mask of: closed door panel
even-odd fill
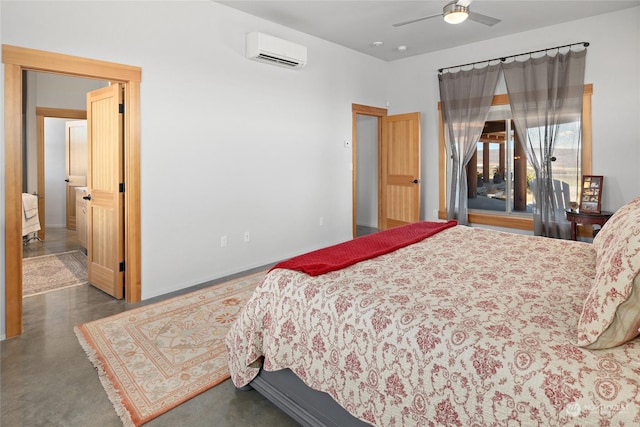
[[[420,221],[420,113],[408,113],[399,115],[387,116],[382,118],[382,188],[382,225],[384,229],[415,222]]]

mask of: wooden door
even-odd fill
[[[65,164],[67,189],[66,194],[66,229],[76,230],[76,187],[82,187],[86,186],[87,178],[87,124],[86,120],[80,120],[78,121],[70,121],[65,123],[65,132],[66,166]]]
[[[87,246],[88,280],[90,284],[119,299],[124,297],[124,181],[123,152],[123,115],[120,111],[123,95],[122,87],[119,83],[87,93],[87,136],[88,158],[87,181],[88,192],[87,215]]]
[[[421,140],[420,131],[420,113],[411,113],[382,117],[381,168],[381,186],[380,225],[382,229],[386,229],[410,223],[420,221],[420,144]]]

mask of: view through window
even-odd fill
[[[534,170],[526,159],[526,167],[522,167],[521,163],[526,157],[526,153],[520,153],[520,144],[515,143],[516,136],[512,123],[508,96],[500,91],[500,95],[495,95],[486,126],[498,126],[497,122],[503,122],[495,132],[504,132],[505,143],[488,138],[488,144],[478,141],[475,158],[470,161],[467,170],[469,197],[469,223],[529,230],[533,227],[532,209],[534,202],[531,186],[534,176]],[[553,177],[558,183],[565,182],[568,188],[568,201],[577,201],[579,197],[579,184],[576,178],[581,181],[581,176],[592,174],[591,148],[592,144],[592,113],[591,100],[594,85],[586,84],[584,90],[581,129],[576,128],[576,123],[567,123],[558,128],[559,136],[556,141],[555,160],[553,170]],[[445,146],[442,117],[439,113],[439,125],[441,130],[439,138],[439,217],[445,220],[449,196],[447,171],[451,166]],[[490,194],[490,187],[494,186],[493,175],[496,166],[500,167],[500,159],[504,159],[504,190],[497,182]],[[578,136],[578,152],[574,155],[569,141],[571,136]],[[494,200],[488,201],[484,193],[483,185]],[[494,137],[488,127],[482,137]],[[481,201],[489,202],[492,206],[480,206]],[[479,174],[482,175],[483,184],[479,186]],[[505,152],[501,156],[501,145]],[[478,200],[481,196],[486,198]]]
[[[474,156],[467,166],[468,188],[468,206],[470,210],[490,211],[526,215],[531,213],[535,202],[533,190],[535,183],[535,173],[526,153],[519,144],[510,113],[509,105],[498,105],[492,107]],[[552,160],[552,173],[559,203],[558,210],[568,207],[569,201],[578,201],[581,172],[580,131],[580,122],[559,124],[556,130],[557,134]],[[545,135],[543,129],[527,129],[528,137],[534,147],[540,147]],[[535,154],[539,160],[544,157],[539,151]]]

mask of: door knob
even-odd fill
[[[68,179],[63,180],[68,183],[69,181],[70,183],[70,179],[66,178]]]
[[[91,195],[89,194],[85,196],[83,196],[84,201],[85,200],[86,200],[90,201],[91,199]]]
[[[409,182],[416,184],[420,182],[420,181],[419,179],[415,179]]]

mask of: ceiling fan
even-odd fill
[[[453,24],[457,24],[469,19],[483,24],[488,26],[492,26],[502,21],[499,19],[469,11],[469,6],[473,0],[456,0],[458,1],[453,1],[444,6],[442,13],[422,17],[411,20],[393,24],[394,27],[398,27],[417,22],[440,16],[442,16],[446,22]]]

